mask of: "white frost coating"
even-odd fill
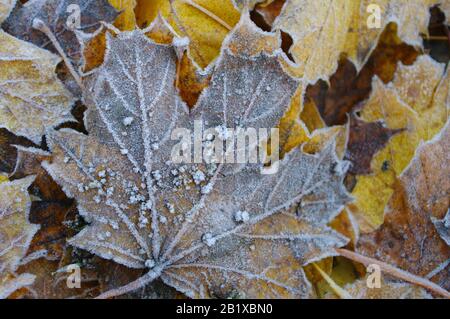
[[[246,211],[237,211],[236,213],[235,211],[234,218],[236,222],[239,222],[245,223],[248,222],[250,220],[250,216],[248,212]]]
[[[207,233],[202,236],[202,241],[209,247],[211,247],[216,244],[217,239],[213,237],[214,236],[210,233]]]
[[[125,119],[124,117],[123,123],[125,126],[129,126],[133,123],[134,119],[133,117],[126,117]]]
[[[173,84],[176,77],[176,55],[172,46],[154,44],[139,30],[121,33],[116,37],[108,37],[108,49],[103,66],[94,74],[92,86],[93,97],[86,116],[87,137],[58,131],[59,138],[49,141],[55,153],[70,157],[70,162],[62,167],[63,160],[58,154],[52,163],[44,165],[66,192],[76,198],[83,215],[93,222],[69,242],[74,245],[88,250],[98,255],[134,268],[149,268],[145,261],[154,260],[154,267],[171,273],[171,281],[179,290],[195,292],[191,296],[208,295],[211,289],[224,289],[222,283],[228,283],[254,297],[250,288],[256,279],[270,286],[268,296],[279,297],[283,294],[297,298],[307,296],[310,287],[300,267],[294,267],[282,278],[271,278],[265,274],[272,265],[272,259],[267,259],[267,252],[276,252],[281,256],[271,256],[280,261],[297,256],[299,263],[327,254],[333,247],[345,245],[346,240],[330,232],[325,226],[336,213],[350,198],[342,184],[343,177],[332,170],[342,164],[336,156],[333,144],[316,156],[308,155],[297,148],[283,160],[278,174],[260,175],[260,165],[173,164],[170,153],[178,141],[171,140],[172,129],[180,127],[192,129],[195,120],[202,119],[205,127],[218,129],[226,140],[226,128],[271,128],[278,124],[298,86],[298,82],[285,74],[279,61],[281,50],[269,55],[264,53],[249,57],[232,54],[225,46],[216,62],[210,86],[204,90],[192,112],[182,103]],[[285,228],[281,227],[272,235],[259,239],[257,245],[252,238],[240,235],[254,236],[259,224],[273,220],[273,224],[298,225],[289,236],[282,236]],[[110,222],[98,222],[100,216],[117,223],[115,228]],[[133,116],[132,125],[125,126],[123,120]],[[303,206],[296,217],[295,207],[301,202]],[[307,238],[297,237],[303,232],[313,235]],[[92,183],[99,189],[84,188]],[[121,151],[127,150],[126,158],[120,155]],[[101,201],[97,204],[94,196],[99,196]],[[101,234],[104,240],[97,240],[97,234]],[[107,176],[98,176],[103,169]],[[344,173],[345,165],[338,173]],[[235,212],[241,212],[236,219]]]
[[[34,280],[34,276],[29,274],[23,274],[13,279],[8,279],[8,275],[14,275],[20,264],[30,261],[33,257],[27,260],[25,257],[32,239],[39,229],[39,225],[34,225],[29,222],[29,212],[31,201],[27,190],[34,180],[34,176],[29,177],[9,182],[0,183],[0,271],[0,298],[6,298],[17,289],[32,284]],[[14,236],[11,236],[11,226],[14,225]],[[36,255],[40,256],[40,251]]]

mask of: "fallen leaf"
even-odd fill
[[[357,72],[361,69],[376,46],[381,33],[389,23],[395,22],[398,26],[398,33],[401,40],[418,48],[422,48],[422,41],[421,34],[427,34],[427,28],[430,17],[429,8],[439,1],[429,0],[354,0],[334,1],[322,0],[318,1],[300,0],[287,0],[280,14],[274,22],[274,28],[287,32],[293,39],[293,44],[290,51],[297,65],[289,68],[295,76],[304,77],[309,83],[313,83],[320,79],[325,81],[336,71],[341,54],[345,54],[356,67]],[[378,9],[381,15],[378,27],[370,27],[371,16],[369,5]]]
[[[297,82],[284,73],[279,61],[284,55],[278,51],[271,55],[263,53],[252,57],[234,54],[225,47],[216,63],[210,86],[204,90],[191,114],[179,98],[173,85],[176,73],[176,56],[174,47],[152,43],[140,30],[107,37],[109,50],[104,63],[91,79],[93,89],[86,121],[89,136],[65,130],[53,133],[48,139],[55,159],[44,166],[62,186],[68,195],[77,199],[80,211],[91,224],[72,239],[71,244],[132,268],[149,269],[143,277],[119,290],[105,293],[102,297],[113,296],[137,289],[159,277],[167,284],[191,297],[227,296],[237,293],[252,297],[300,297],[309,295],[309,286],[302,270],[302,265],[334,254],[332,247],[343,246],[347,240],[326,226],[350,199],[342,183],[348,165],[336,157],[334,143],[330,143],[316,155],[305,154],[298,148],[289,153],[280,164],[280,173],[271,175],[261,175],[261,165],[205,164],[187,164],[182,166],[170,163],[172,148],[179,143],[170,139],[172,128],[193,128],[197,119],[218,131],[220,127],[271,128],[278,123],[298,86]],[[239,212],[246,217],[236,217]]]
[[[431,218],[443,219],[449,208],[450,189],[448,160],[450,127],[448,122],[445,129],[432,140],[419,147],[414,158],[409,166],[401,175],[395,184],[394,193],[387,208],[384,224],[374,233],[361,236],[358,249],[362,253],[395,265],[418,276],[427,277],[446,289],[450,287],[448,261],[450,257],[450,248],[439,235],[433,223]]]
[[[295,76],[304,78],[308,82],[313,83],[320,79],[326,80],[336,69],[340,54],[344,51],[347,32],[350,26],[353,11],[357,1],[336,1],[320,0],[316,1],[300,0],[287,0],[283,7],[280,14],[274,22],[273,28],[277,30],[282,30],[290,35],[293,39],[293,45],[289,51],[295,59],[296,65],[289,68]]]
[[[170,1],[162,0],[158,0],[148,4],[138,4],[137,11],[137,19],[138,23],[141,28],[146,26],[157,17],[158,13],[167,20],[179,37],[188,37],[190,41],[189,49],[189,53],[192,59],[202,68],[208,66],[219,54],[222,43],[226,36],[238,22],[240,17],[240,13],[234,6],[231,0],[219,0],[215,1],[203,0],[174,0]]]
[[[55,73],[56,65],[61,61],[58,57],[29,43],[17,39],[0,30],[0,126],[5,128],[17,135],[27,137],[36,144],[40,144],[42,135],[44,135],[46,130],[53,128],[64,122],[72,120],[70,110],[74,100],[72,96],[58,79]]]
[[[382,280],[380,288],[368,288],[367,279],[363,278],[352,284],[347,285],[343,288],[355,299],[432,299],[432,297],[425,289],[409,284],[399,283],[392,281],[388,281]],[[336,298],[330,294],[325,296],[325,298]]]
[[[0,250],[2,253],[0,257],[0,299],[6,298],[17,290],[33,283],[35,276],[27,273],[16,276],[16,271],[25,255],[33,237],[40,227],[30,223],[28,218],[30,205],[30,200],[27,189],[33,181],[34,177],[29,177],[24,179],[8,182],[0,182]]]
[[[4,20],[6,20],[9,15],[13,9],[16,4],[17,0],[0,0],[0,25],[2,24]]]
[[[353,112],[349,117],[349,137],[348,144],[345,156],[345,159],[352,163],[352,165],[349,170],[349,173],[360,175],[366,175],[371,173],[371,164],[373,156],[378,152],[384,148],[391,138],[402,131],[402,129],[390,129],[386,127],[382,121],[369,123],[359,119]]]
[[[119,30],[126,31],[130,31],[136,28],[136,19],[134,11],[137,4],[135,0],[108,0],[111,5],[120,12],[120,15],[115,19],[114,24]]]
[[[437,63],[427,56],[420,56],[414,65],[408,66],[400,66],[393,82],[387,86],[377,79],[374,80],[372,95],[361,110],[361,119],[368,122],[382,120],[386,123],[386,127],[393,130],[404,129],[401,133],[395,135],[384,149],[375,155],[371,164],[373,175],[357,175],[357,183],[352,193],[355,198],[355,202],[349,205],[349,209],[359,221],[362,232],[367,232],[375,229],[382,224],[386,204],[393,193],[397,178],[410,163],[420,142],[431,140],[442,128],[448,119],[450,77],[445,70],[445,66]]]
[[[33,0],[24,5],[18,5],[13,11],[3,25],[4,30],[11,34],[25,41],[33,43],[40,47],[48,49],[56,52],[48,38],[41,32],[33,28],[33,23],[34,19],[40,19],[46,24],[55,35],[65,52],[73,61],[77,63],[81,55],[80,48],[76,35],[67,22],[72,22],[72,16],[76,22],[78,12],[80,25],[77,29],[86,33],[91,33],[98,29],[101,21],[113,22],[119,13],[109,4],[108,0],[93,1],[89,0]],[[73,6],[78,6],[79,12]]]
[[[306,97],[306,101],[312,102],[317,109],[326,125],[330,126],[337,125],[344,125],[347,121],[347,115],[358,108],[362,102],[369,98],[372,88],[372,80],[375,75],[379,77],[384,83],[388,83],[392,81],[399,62],[409,66],[416,61],[419,52],[412,47],[403,43],[397,34],[398,27],[394,24],[389,24],[381,35],[376,48],[360,72],[355,65],[348,59],[340,59],[337,70],[330,78],[328,83],[321,80],[307,88]]]

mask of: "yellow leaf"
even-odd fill
[[[121,12],[120,16],[115,20],[114,25],[119,29],[123,31],[127,31],[132,30],[136,28],[136,20],[134,10],[136,6],[136,0],[109,0],[110,4],[114,7]]]
[[[294,42],[290,52],[298,65],[294,66],[287,66],[293,74],[298,77],[303,77],[308,81],[315,82],[319,79],[327,79],[336,69],[340,54],[344,49],[347,34],[351,21],[354,4],[357,1],[340,1],[318,0],[314,1],[304,0],[288,0],[284,6],[280,15],[274,23],[274,29],[281,29],[290,34]]]
[[[0,0],[0,24],[8,17],[15,5],[17,1],[18,0]]]
[[[29,285],[34,281],[34,276],[29,274],[23,274],[17,277],[15,273],[22,259],[26,254],[31,241],[34,235],[38,231],[39,226],[30,223],[28,219],[29,209],[31,202],[27,190],[33,181],[35,177],[29,177],[11,182],[6,181],[0,183],[0,250],[2,253],[0,256],[0,269],[2,270],[0,274],[0,298],[5,298],[12,294],[16,290]]]
[[[193,59],[201,68],[205,67],[216,58],[219,54],[222,43],[225,37],[238,22],[240,17],[240,13],[234,6],[231,0],[217,0],[213,1],[205,0],[174,0],[170,2],[166,0],[158,1],[150,4],[145,4],[139,1],[137,8],[137,18],[138,24],[141,28],[154,20],[159,13],[164,17],[175,30],[179,36],[187,36],[190,40],[190,54]]]
[[[409,164],[421,142],[430,140],[440,131],[445,124],[448,117],[450,80],[448,73],[444,76],[444,66],[437,63],[427,56],[421,56],[413,66],[400,66],[393,83],[385,86],[378,78],[374,80],[373,91],[371,96],[361,112],[361,118],[369,122],[384,120],[389,129],[399,129],[406,128],[405,131],[393,137],[385,148],[375,156],[372,162],[373,175],[357,176],[357,183],[352,193],[355,198],[355,202],[348,205],[348,209],[353,213],[360,223],[361,231],[366,232],[374,230],[383,223],[385,206],[392,194],[397,178]]]
[[[274,23],[274,28],[287,32],[293,39],[293,44],[290,51],[297,65],[288,67],[294,76],[303,77],[312,84],[319,79],[327,80],[329,76],[335,72],[341,54],[346,54],[359,71],[375,47],[381,33],[389,23],[394,22],[398,24],[399,36],[404,42],[418,47],[422,46],[421,34],[426,34],[430,16],[429,7],[440,2],[436,0],[342,0],[338,1],[322,0],[311,1],[307,0],[287,0],[279,16]]]
[[[58,79],[55,73],[56,66],[60,61],[59,57],[50,53],[31,44],[17,39],[0,30],[0,127],[4,127],[16,134],[27,137],[36,143],[40,143],[42,135],[50,128],[72,119],[70,112],[74,100],[72,96]]]

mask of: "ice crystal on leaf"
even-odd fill
[[[243,292],[247,297],[266,298],[275,297],[304,297],[310,295],[310,286],[301,267],[307,263],[335,254],[333,248],[345,245],[347,240],[326,226],[350,199],[342,183],[347,165],[335,156],[335,145],[332,141],[318,154],[310,155],[297,148],[282,159],[277,174],[261,174],[262,164],[176,164],[171,161],[172,148],[180,141],[170,139],[174,128],[194,129],[195,122],[201,121],[206,128],[271,128],[277,125],[299,83],[285,73],[280,63],[285,58],[281,50],[270,54],[241,55],[227,49],[233,34],[226,40],[221,55],[215,63],[210,86],[206,88],[192,111],[182,102],[175,87],[177,50],[174,46],[157,44],[148,39],[143,31],[138,30],[107,37],[108,48],[104,63],[88,81],[85,99],[90,105],[85,119],[89,137],[66,129],[53,133],[48,139],[55,158],[44,166],[69,195],[76,198],[81,212],[91,224],[70,240],[72,245],[88,250],[100,256],[134,268],[149,268],[148,274],[124,287],[106,293],[101,297],[109,297],[138,288],[159,277],[167,284],[192,297],[226,296],[235,291]],[[241,212],[238,222],[235,212]],[[277,90],[267,90],[268,85]]]

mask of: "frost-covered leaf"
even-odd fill
[[[87,85],[90,89],[85,100],[89,102],[86,124],[89,136],[65,130],[53,133],[48,139],[55,159],[44,166],[62,186],[68,195],[76,198],[81,212],[91,224],[71,240],[71,244],[133,268],[149,268],[148,273],[122,290],[104,296],[109,296],[138,288],[159,277],[166,283],[192,297],[228,296],[238,293],[251,297],[302,297],[310,295],[309,286],[302,269],[302,265],[334,254],[333,247],[344,245],[347,240],[326,226],[350,199],[342,183],[348,164],[337,158],[333,141],[316,155],[308,155],[297,147],[283,159],[276,174],[261,174],[262,164],[177,164],[172,162],[172,151],[180,142],[170,137],[176,127],[194,131],[200,119],[205,127],[220,132],[225,128],[271,128],[277,126],[299,84],[283,71],[280,61],[285,58],[281,51],[248,55],[242,55],[227,48],[233,41],[233,34],[229,37],[215,67],[209,87],[205,89],[191,113],[179,98],[174,85],[176,74],[176,47],[154,43],[140,30],[107,37],[108,49],[104,64],[95,72]],[[211,142],[206,133],[201,139],[204,147]]]
[[[374,79],[372,94],[361,110],[361,119],[367,122],[383,120],[387,128],[395,130],[400,129],[404,131],[391,138],[386,147],[375,155],[371,163],[372,175],[357,175],[357,183],[352,193],[355,197],[355,202],[349,205],[349,210],[357,217],[364,232],[375,229],[382,224],[385,206],[393,193],[397,178],[406,169],[414,155],[417,148],[422,141],[429,141],[442,129],[448,118],[450,103],[449,95],[450,79],[449,72],[445,70],[445,65],[437,63],[427,56],[420,56],[412,66],[401,65],[398,70],[392,83],[385,85],[378,78]]]
[[[34,235],[38,230],[40,226],[29,223],[29,218],[30,200],[27,189],[33,181],[34,177],[28,177],[23,179],[10,182],[4,182],[0,183],[0,299],[6,298],[16,290],[33,283],[34,279],[34,275],[26,274],[16,275],[16,271],[27,252],[29,245]]]
[[[33,21],[37,18],[43,21],[55,35],[67,55],[77,63],[80,56],[80,47],[76,36],[72,28],[68,22],[77,21],[78,12],[80,25],[77,29],[86,33],[91,33],[98,29],[101,21],[113,22],[119,13],[109,4],[108,0],[30,0],[26,4],[17,6],[3,25],[4,30],[13,35],[23,40],[31,42],[40,47],[52,50],[55,50],[48,38],[41,32],[33,28]]]
[[[298,65],[289,69],[297,76],[304,77],[312,83],[319,79],[326,80],[337,68],[340,55],[345,52],[359,71],[375,47],[382,32],[389,23],[394,22],[398,25],[400,38],[407,43],[418,47],[422,46],[421,34],[427,34],[427,28],[430,17],[429,10],[431,6],[440,2],[435,0],[345,0],[337,1],[321,0],[317,1],[303,0],[287,0],[273,27],[282,30],[290,34],[294,42],[290,51]],[[380,11],[380,25],[373,27],[368,24],[374,19],[368,11],[369,6],[376,6]]]
[[[16,4],[17,0],[0,0],[0,26],[4,20],[6,20],[9,15]]]
[[[362,253],[395,265],[418,276],[426,276],[447,290],[450,286],[448,261],[450,257],[450,248],[439,234],[432,220],[440,220],[445,217],[450,205],[450,169],[449,165],[450,143],[450,120],[442,132],[432,140],[419,147],[414,158],[409,166],[401,175],[395,185],[394,194],[389,202],[384,223],[376,232],[361,236],[358,248]]]
[[[212,62],[219,55],[223,40],[232,29],[239,21],[240,14],[233,4],[232,0],[217,0],[213,1],[207,0],[159,0],[145,1],[139,1],[136,9],[138,25],[143,28],[151,24],[159,14],[166,19],[171,26],[174,32],[180,37],[188,37],[190,40],[189,47],[190,55],[195,62],[203,69]]]
[[[340,58],[337,70],[329,79],[328,83],[321,80],[309,87],[306,93],[306,99],[311,101],[313,105],[319,112],[324,122],[329,126],[345,124],[348,120],[347,115],[358,109],[364,101],[368,99],[372,91],[372,80],[374,76],[378,76],[386,84],[392,81],[399,64],[412,65],[420,54],[415,48],[404,43],[398,36],[398,27],[394,24],[389,24],[380,36],[377,46],[373,51],[362,69],[358,70],[352,62],[347,58]]]
[[[344,289],[349,293],[352,298],[359,299],[432,299],[431,295],[427,293],[427,291],[422,288],[410,284],[400,283],[391,281],[381,280],[381,288],[369,288],[367,282],[367,277],[362,279],[358,280],[354,283],[345,286]],[[327,298],[334,298],[330,294],[324,297]]]
[[[74,100],[72,96],[58,79],[55,73],[56,65],[61,61],[58,57],[34,45],[15,38],[0,30],[0,127],[4,127],[17,135],[25,136],[38,145],[46,130],[55,127],[64,122],[72,119],[70,112]]]

